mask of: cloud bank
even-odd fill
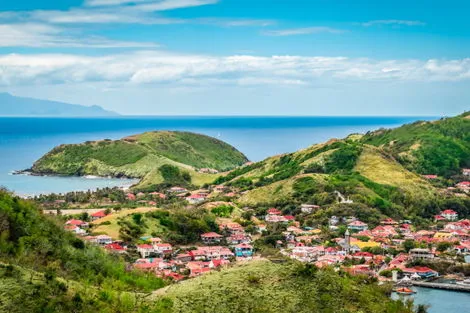
[[[470,79],[470,59],[448,60],[380,60],[340,57],[328,57],[278,56],[264,57],[244,55],[225,56],[189,55],[150,51],[136,52],[103,56],[86,56],[67,54],[38,54],[32,55],[14,54],[0,55],[0,85],[9,86],[35,84],[55,84],[93,82],[105,82],[113,84],[171,84],[177,86],[214,85],[220,84],[251,85],[311,85],[330,82],[385,81],[413,81],[418,82],[441,81],[462,81]]]

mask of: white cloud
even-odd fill
[[[386,60],[356,59],[340,57],[317,57],[283,56],[259,57],[246,55],[221,57],[200,55],[189,55],[166,53],[154,51],[144,51],[106,56],[85,56],[62,54],[51,54],[31,55],[9,54],[0,56],[0,84],[9,86],[47,83],[58,84],[63,83],[100,82],[114,84],[170,84],[177,86],[213,83],[240,85],[312,85],[325,82],[338,81],[343,83],[361,81],[462,81],[470,78],[470,59],[450,60]]]
[[[25,23],[23,24],[0,24],[0,47],[60,47],[79,47],[102,48],[109,48],[148,47],[157,47],[152,43],[148,43],[121,41],[110,40],[105,38],[89,36],[88,37],[78,36],[74,37],[65,35],[64,29],[58,27],[45,24],[35,23]]]
[[[346,32],[344,30],[327,27],[319,26],[321,27],[312,27],[302,28],[286,29],[278,30],[266,31],[262,32],[262,34],[270,36],[288,36],[297,35],[316,34],[323,33],[338,34]]]
[[[202,6],[215,4],[219,2],[219,0],[161,0],[159,1],[150,1],[139,4],[132,6],[132,10],[133,9],[151,12],[172,10],[186,8]]]
[[[56,11],[52,10],[44,11],[34,11],[30,12],[29,19],[36,20],[53,24],[150,24],[171,24],[186,23],[184,19],[168,18],[150,15],[145,13],[131,11],[121,8],[116,8],[114,9],[73,9],[66,11]]]
[[[403,20],[391,19],[389,20],[374,20],[362,23],[360,24],[363,26],[367,27],[381,25],[405,26],[423,26],[427,24],[423,22],[416,20]]]
[[[147,11],[161,11],[193,7],[215,4],[219,2],[219,0],[88,0],[84,2],[86,6],[94,7],[117,6],[128,6],[129,9],[135,9]]]

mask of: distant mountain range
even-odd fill
[[[116,112],[108,111],[99,106],[84,106],[53,101],[19,97],[14,96],[8,93],[0,93],[0,116],[40,116],[63,117],[93,117],[114,116],[118,115]]]

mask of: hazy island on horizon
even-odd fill
[[[119,116],[118,112],[108,111],[97,105],[89,106],[65,103],[56,101],[44,100],[32,98],[20,97],[15,96],[9,93],[0,93],[0,116],[3,117],[108,117]]]

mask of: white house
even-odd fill
[[[368,225],[365,223],[358,220],[357,220],[348,224],[348,228],[351,230],[356,231],[364,231],[368,229]]]
[[[304,213],[309,214],[316,210],[320,208],[319,206],[310,204],[301,204],[301,212]]]
[[[110,236],[104,235],[99,235],[95,237],[94,241],[99,244],[101,245],[105,245],[113,243],[112,242],[112,238]]]
[[[449,210],[443,210],[445,211],[441,212],[441,216],[445,218],[447,220],[454,221],[458,219],[458,213],[452,210],[448,209]]]

